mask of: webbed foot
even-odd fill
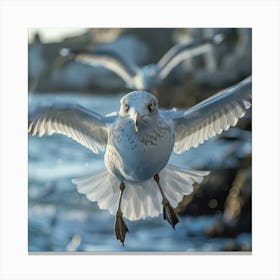
[[[165,198],[164,197],[162,202],[163,206],[163,218],[167,220],[170,225],[175,229],[175,226],[179,221],[177,214],[173,207],[170,205],[169,201]]]
[[[179,222],[179,219],[176,212],[166,197],[161,187],[160,183],[160,179],[158,174],[157,173],[154,177],[154,179],[156,182],[158,186],[162,196],[163,214],[163,218],[167,220],[170,225],[175,229],[175,225]]]
[[[125,237],[127,232],[129,232],[128,228],[126,224],[123,219],[122,214],[122,213],[119,209],[116,214],[115,227],[115,235],[117,239],[121,241],[122,245],[124,246]]]

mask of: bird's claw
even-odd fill
[[[124,246],[125,237],[127,232],[129,232],[127,226],[122,217],[122,212],[119,210],[116,215],[115,226],[115,235],[117,239],[121,241],[122,245]]]
[[[163,199],[163,203],[162,201],[163,207],[163,218],[167,220],[170,225],[175,229],[175,226],[179,221],[177,214],[174,209],[170,204],[168,200],[167,199]]]

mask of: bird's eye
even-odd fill
[[[148,106],[149,111],[152,111],[155,107],[156,106],[155,102],[151,102]]]
[[[129,108],[128,104],[126,102],[123,107],[125,112],[127,112]]]

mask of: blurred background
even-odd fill
[[[114,218],[106,211],[98,209],[96,204],[77,192],[75,186],[70,182],[72,178],[93,174],[104,170],[103,154],[96,155],[70,139],[60,135],[38,138],[30,136],[28,149],[29,181],[28,198],[29,202],[28,225],[28,246],[30,252],[51,251],[80,251],[103,252],[130,251],[172,252],[191,251],[207,252],[230,251],[251,251],[251,196],[252,192],[251,179],[251,109],[239,122],[237,126],[180,156],[172,155],[170,162],[175,165],[193,169],[208,170],[212,172],[203,183],[195,187],[193,194],[184,198],[177,208],[181,222],[176,227],[175,231],[160,217],[131,222],[127,222],[130,231],[127,235],[124,248],[115,238],[113,230]],[[223,34],[225,40],[205,54],[184,61],[174,68],[168,77],[153,92],[159,99],[160,106],[166,108],[176,107],[185,109],[221,90],[251,75],[252,43],[251,29],[235,28],[159,28],[126,28],[30,28],[29,33],[28,58],[29,114],[39,106],[49,106],[54,103],[76,103],[103,114],[118,111],[120,98],[129,91],[120,77],[106,68],[89,66],[59,55],[62,48],[82,48],[111,50],[141,66],[157,63],[168,50],[176,44]]]

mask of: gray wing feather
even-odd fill
[[[62,134],[71,138],[93,151],[94,153],[98,153],[98,150],[103,150],[107,142],[108,133],[107,131],[109,122],[112,122],[112,116],[110,119],[99,115],[81,106],[75,105],[77,106],[68,106],[56,108],[54,107],[40,109],[31,116],[32,120],[29,122],[28,131],[33,136],[41,136],[45,134],[50,135],[54,133]]]
[[[160,60],[157,64],[159,68],[159,75],[160,79],[165,79],[168,75],[178,64],[187,59],[193,57],[203,54],[209,51],[214,44],[219,44],[223,40],[223,36],[220,34],[216,34],[213,38],[200,40],[194,40],[193,42],[189,43],[178,44],[172,47]]]
[[[235,126],[239,118],[243,117],[246,111],[251,105],[252,95],[251,90],[252,84],[251,77],[248,78],[233,86],[220,92],[213,96],[198,104],[181,114],[177,113],[177,115],[171,112],[169,116],[166,111],[165,116],[166,118],[170,117],[173,121],[175,132],[175,140],[174,151],[179,154],[190,149],[192,147],[196,147],[207,139],[220,133],[224,130],[228,130],[230,126]]]

